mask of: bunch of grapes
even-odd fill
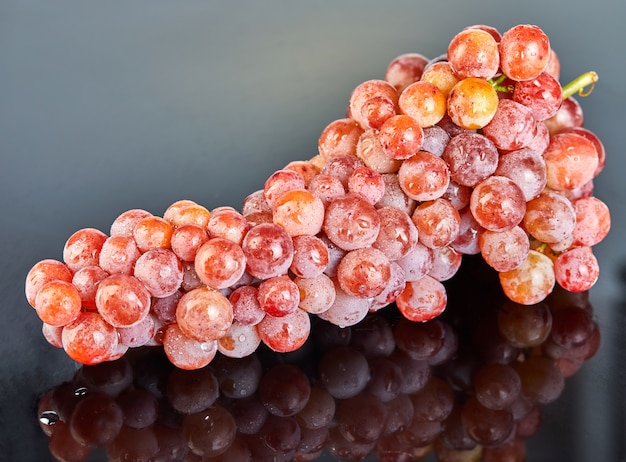
[[[381,462],[416,461],[433,454],[439,462],[478,461],[525,461],[526,442],[541,429],[543,407],[559,398],[569,377],[597,352],[601,337],[586,293],[571,293],[558,288],[540,304],[525,306],[506,299],[492,270],[485,275],[486,264],[474,256],[466,278],[451,285],[449,307],[441,317],[422,323],[409,322],[394,306],[371,315],[357,325],[343,328],[314,317],[310,338],[297,353],[278,354],[264,347],[241,359],[220,355],[206,368],[189,371],[172,366],[160,348],[138,350],[118,360],[79,369],[72,378],[44,394],[39,403],[40,426],[49,437],[49,452],[58,460],[82,462],[99,449],[111,461],[302,461],[318,460],[328,453],[343,461],[359,461],[374,453]]]
[[[36,263],[26,278],[26,297],[42,320],[45,338],[80,363],[92,364],[121,357],[130,347],[161,344],[173,364],[186,370],[205,367],[219,351],[234,358],[249,355],[262,343],[279,352],[296,351],[309,336],[312,315],[346,328],[393,302],[407,319],[418,323],[434,319],[446,309],[448,296],[445,285],[458,272],[464,255],[479,255],[496,271],[505,294],[513,302],[531,306],[545,299],[557,285],[570,292],[586,292],[597,280],[600,268],[591,248],[606,236],[611,225],[608,207],[593,195],[593,181],[606,164],[603,145],[596,135],[584,127],[582,109],[573,96],[593,85],[598,77],[590,71],[564,86],[559,83],[559,61],[545,33],[534,25],[518,25],[503,33],[484,25],[468,27],[452,38],[445,55],[429,60],[417,53],[401,55],[388,64],[384,79],[362,82],[350,94],[346,116],[330,123],[319,136],[318,153],[309,160],[294,161],[269,176],[263,188],[247,196],[240,210],[224,206],[210,210],[191,200],[176,201],[160,216],[136,208],[123,213],[114,221],[108,234],[89,228],[78,230],[65,244],[62,261],[49,259]]]

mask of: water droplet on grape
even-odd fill
[[[44,411],[40,413],[39,420],[41,424],[49,426],[55,425],[60,419],[59,415],[54,411]]]

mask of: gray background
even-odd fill
[[[624,338],[624,285],[622,274],[626,256],[624,244],[624,136],[626,9],[620,0],[552,2],[533,0],[510,2],[483,0],[468,2],[441,0],[434,2],[403,1],[231,2],[142,0],[134,1],[3,0],[0,4],[0,217],[1,299],[0,378],[0,461],[48,461],[46,441],[36,425],[34,410],[37,395],[69,377],[76,366],[41,338],[39,321],[23,296],[25,272],[39,259],[60,257],[67,236],[83,226],[107,230],[119,212],[140,207],[160,215],[173,201],[187,197],[211,208],[222,205],[240,206],[245,195],[261,187],[266,177],[289,161],[315,156],[318,136],[327,123],[344,115],[350,91],[361,81],[382,77],[387,63],[401,53],[416,51],[432,57],[444,52],[452,36],[464,26],[485,22],[503,31],[518,23],[536,23],[546,31],[561,60],[563,82],[593,68],[601,78],[591,97],[581,100],[588,128],[599,134],[608,152],[608,166],[596,182],[596,195],[610,204],[613,218],[612,234],[596,249],[603,273],[591,295],[601,326],[604,342],[599,354],[568,382],[563,398],[548,408],[540,434],[531,440],[528,461],[624,461]]]

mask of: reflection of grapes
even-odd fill
[[[408,320],[393,305],[370,314],[358,324],[343,328],[316,318],[308,341],[295,353],[280,354],[264,346],[242,359],[218,354],[208,366],[191,371],[172,366],[161,348],[138,349],[121,359],[81,368],[73,378],[42,396],[38,409],[42,429],[50,438],[50,453],[59,460],[84,460],[99,446],[105,448],[109,460],[227,461],[250,460],[310,461],[328,453],[343,460],[359,460],[373,453],[380,461],[416,460],[432,452],[439,461],[457,460],[462,455],[491,460],[521,460],[526,451],[524,442],[540,430],[542,406],[557,399],[564,389],[564,378],[570,376],[599,349],[599,331],[586,292],[572,293],[558,288],[542,302],[528,306],[511,302],[502,291],[497,273],[478,256],[468,258],[461,276],[448,282],[449,307],[440,317],[419,324]]]

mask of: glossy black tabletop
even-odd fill
[[[71,379],[80,366],[42,339],[40,321],[24,297],[24,279],[31,265],[45,258],[60,258],[65,240],[78,228],[93,227],[106,231],[121,212],[138,207],[160,215],[173,201],[190,198],[210,209],[226,204],[239,208],[247,194],[262,187],[267,176],[290,161],[312,158],[317,152],[317,137],[330,121],[344,116],[351,89],[364,80],[382,78],[388,62],[402,53],[418,52],[432,58],[445,52],[448,42],[462,27],[483,22],[503,31],[518,23],[538,24],[548,35],[561,61],[561,79],[565,82],[590,69],[601,77],[590,96],[580,99],[586,126],[600,137],[607,151],[607,166],[595,182],[595,195],[607,203],[612,211],[612,231],[595,249],[602,273],[589,295],[602,336],[601,349],[568,380],[561,398],[545,407],[540,431],[527,441],[528,461],[626,461],[625,374],[622,367],[626,360],[625,321],[626,256],[624,128],[625,76],[626,6],[616,0],[549,2],[534,0],[510,3],[485,0],[470,2],[355,1],[287,2],[172,2],[157,0],[91,2],[6,0],[0,4],[0,254],[2,258],[0,369],[0,461],[53,461],[38,421],[37,402],[44,393]],[[328,453],[319,460],[335,460]]]

